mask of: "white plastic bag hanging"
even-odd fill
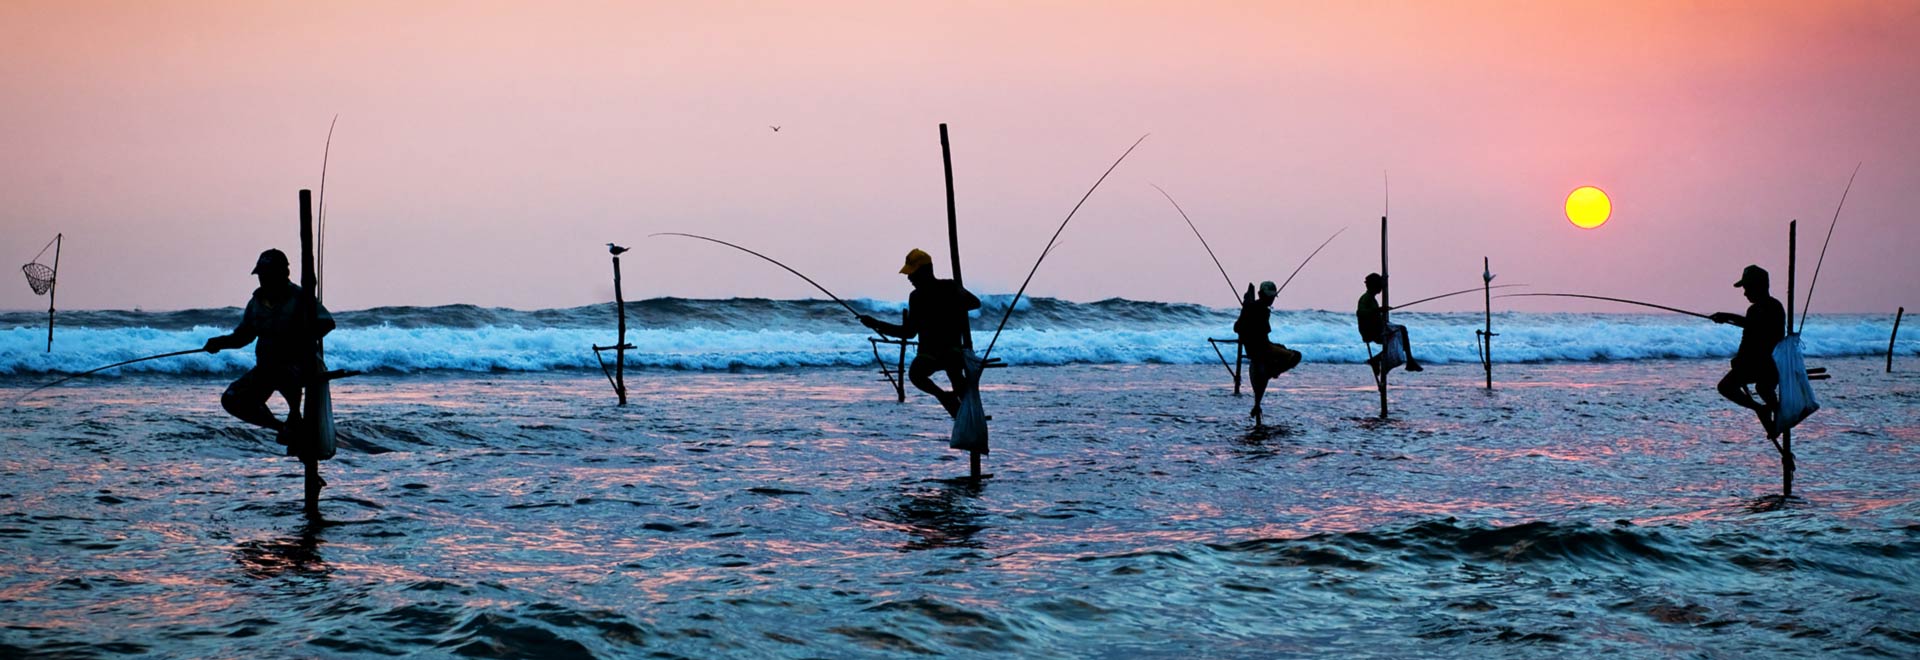
[[[984,455],[989,453],[989,438],[988,427],[978,388],[983,367],[981,359],[970,349],[964,353],[964,376],[966,383],[955,383],[961,397],[950,441],[950,448],[964,450]]]
[[[1815,398],[1805,367],[1800,335],[1795,333],[1787,336],[1777,344],[1773,352],[1773,359],[1779,375],[1778,395],[1780,407],[1776,417],[1777,428],[1784,431],[1798,424],[1820,408]]]

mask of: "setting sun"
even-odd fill
[[[1571,223],[1583,229],[1596,229],[1608,221],[1611,211],[1611,203],[1605,192],[1594,186],[1585,186],[1574,189],[1569,195],[1565,204],[1566,215]]]

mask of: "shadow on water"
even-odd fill
[[[319,547],[325,544],[319,533],[331,525],[322,520],[309,520],[301,525],[293,535],[274,539],[245,541],[238,544],[231,553],[232,558],[247,577],[263,580],[284,577],[307,577],[325,580],[334,570],[323,558]]]
[[[1774,494],[1756,498],[1747,502],[1743,508],[1749,513],[1768,513],[1781,511],[1806,505],[1807,501],[1797,496],[1785,496]]]
[[[975,502],[984,491],[984,481],[968,479],[904,482],[899,493],[870,517],[879,521],[896,525],[911,538],[898,549],[903,552],[949,548],[981,549],[985,546],[974,537],[986,527],[981,523],[984,517],[975,510]]]
[[[1284,423],[1270,424],[1260,424],[1250,427],[1244,435],[1238,436],[1236,442],[1243,445],[1257,447],[1270,440],[1280,439],[1295,436],[1298,432],[1291,426]]]

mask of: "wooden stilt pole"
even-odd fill
[[[316,274],[312,198],[311,191],[303,189],[298,193],[299,209],[300,271],[302,330],[309,331],[316,325],[318,308],[314,294],[317,278]],[[319,514],[319,496],[324,484],[318,470],[318,457],[312,448],[303,448],[298,453],[304,468],[304,511],[313,517]],[[288,418],[288,424],[306,424],[305,419],[300,416],[300,402],[294,402]],[[318,438],[308,438],[306,433],[298,432],[291,436],[296,443],[312,443]],[[320,340],[315,336],[312,346],[315,356],[320,349]],[[306,400],[306,383],[301,383],[302,400]],[[325,374],[308,374],[307,378],[325,378]]]
[[[626,338],[627,330],[627,322],[624,306],[620,260],[620,256],[616,255],[612,257],[618,326],[618,340],[616,344],[615,387],[618,399],[618,405],[623,406],[627,404],[627,389],[624,382],[624,354],[628,346]]]
[[[1389,320],[1389,302],[1390,278],[1388,272],[1388,217],[1384,214],[1381,219],[1381,267],[1380,272],[1382,280],[1381,305],[1381,321],[1383,332]],[[1376,379],[1380,402],[1380,419],[1385,420],[1389,415],[1388,400],[1388,369],[1376,369]],[[1383,344],[1383,354],[1387,348]],[[1383,339],[1392,340],[1384,336]]]
[[[1796,286],[1797,246],[1797,219],[1790,222],[1789,239],[1788,276],[1786,331],[1791,333],[1793,328]],[[1786,498],[1791,498],[1795,467],[1795,462],[1791,444],[1792,439],[1791,430],[1787,429],[1781,432],[1778,448],[1782,462],[1782,492],[1783,504]]]
[[[1490,268],[1490,258],[1483,256],[1483,288],[1485,295],[1485,328],[1483,336],[1483,364],[1486,375],[1486,387],[1490,392],[1493,388],[1492,373],[1493,369],[1492,348],[1492,339],[1494,335],[1491,328],[1491,308],[1490,283],[1492,278]]]
[[[950,146],[947,124],[941,123],[939,129],[944,169],[947,210],[947,222],[952,273],[956,286],[963,286],[960,254],[957,236],[957,215]],[[977,479],[982,476],[981,455],[978,451],[969,451],[970,476]],[[969,326],[963,334],[963,344],[967,349],[972,350],[971,330]],[[978,382],[968,384],[969,387],[978,387]],[[963,323],[971,323],[963,319]],[[957,390],[960,384],[955,384]]]
[[[1236,355],[1233,373],[1234,377],[1234,388],[1233,393],[1236,397],[1241,395],[1241,389],[1244,360],[1244,346],[1236,341]]]
[[[1893,365],[1894,348],[1901,319],[1904,314],[1904,306],[1898,308],[1889,341],[1889,345],[1886,362],[1886,373],[1890,373]]]
[[[50,353],[53,342],[55,319],[55,297],[57,293],[58,271],[60,252],[63,235],[57,233],[55,243],[56,254],[53,266],[53,276],[49,283],[49,308],[48,312],[49,316],[47,345],[46,352]]]

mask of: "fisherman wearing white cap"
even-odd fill
[[[908,377],[916,387],[936,397],[951,417],[958,413],[960,398],[958,393],[964,382],[964,334],[968,328],[967,312],[982,307],[979,299],[952,280],[936,279],[931,256],[922,250],[913,248],[907,255],[901,273],[907,275],[913,286],[903,324],[897,325],[885,322],[868,315],[860,315],[861,323],[879,334],[905,339],[918,338],[918,350],[908,369]],[[955,391],[944,391],[932,381],[931,374],[945,370]]]
[[[203,349],[214,353],[255,343],[256,365],[226,389],[221,398],[222,408],[240,420],[276,431],[278,441],[288,446],[289,456],[299,447],[287,433],[300,416],[301,387],[315,356],[314,341],[332,330],[336,324],[323,306],[316,311],[316,328],[302,328],[303,315],[297,313],[303,300],[300,287],[289,279],[290,265],[287,256],[277,248],[261,253],[252,272],[260,283],[245,308],[241,322],[231,334],[207,339]],[[267,401],[278,391],[291,407],[284,422],[267,407]]]
[[[1239,341],[1249,358],[1254,396],[1254,405],[1250,413],[1258,422],[1263,413],[1261,404],[1268,381],[1280,374],[1289,371],[1300,363],[1302,354],[1283,345],[1272,343],[1269,338],[1271,308],[1277,295],[1277,287],[1273,281],[1263,281],[1257,290],[1249,283],[1240,314],[1234,326]]]

